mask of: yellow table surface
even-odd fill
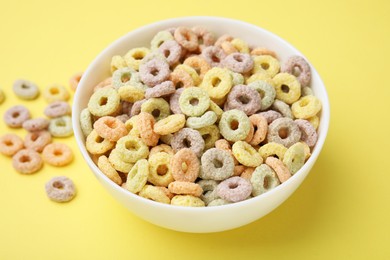
[[[389,140],[390,84],[389,80],[390,46],[390,1],[285,1],[234,1],[228,5],[211,1],[81,1],[69,0],[65,1],[3,1],[0,5],[0,86],[6,93],[7,99],[0,107],[1,116],[12,104],[20,103],[30,107],[34,117],[42,116],[46,103],[41,95],[36,101],[20,101],[11,91],[13,81],[19,78],[31,79],[42,88],[56,82],[68,86],[68,79],[75,72],[84,70],[99,52],[117,38],[140,26],[163,19],[181,16],[200,15],[213,15],[239,19],[260,26],[281,36],[303,52],[316,68],[326,84],[331,104],[331,120],[329,134],[323,150],[311,173],[301,186],[289,199],[273,212],[252,224],[230,231],[211,234],[190,234],[171,231],[149,224],[126,210],[106,192],[84,163],[73,137],[54,141],[64,142],[73,148],[76,158],[69,167],[56,168],[45,165],[43,170],[30,176],[17,173],[12,167],[10,159],[0,154],[0,259],[223,259],[390,259],[390,199]],[[77,197],[70,203],[60,205],[47,199],[44,188],[45,182],[57,175],[65,175],[74,180],[78,191]],[[11,130],[0,121],[0,134],[12,132],[24,137],[25,130]]]

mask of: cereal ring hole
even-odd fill
[[[208,143],[210,139],[212,136],[211,135],[207,133],[207,134],[202,135],[202,137],[206,144],[207,143]]]
[[[127,141],[125,144],[125,146],[127,150],[137,150],[137,147],[135,143],[131,141]]]
[[[108,98],[106,97],[101,97],[99,101],[99,105],[102,106],[106,105],[108,101]]]
[[[154,109],[151,114],[152,114],[155,118],[160,116],[161,112],[159,109]]]
[[[191,141],[186,138],[184,139],[183,140],[183,145],[187,148],[191,147]]]
[[[6,146],[13,146],[13,142],[10,140],[5,140],[4,143]]]
[[[59,89],[54,87],[52,89],[51,87],[49,91],[52,95],[56,95],[59,94]]]
[[[310,102],[306,99],[304,99],[300,101],[299,104],[301,107],[304,107],[308,105],[309,103]]]
[[[299,77],[302,72],[301,68],[298,66],[294,66],[292,72],[293,75],[297,77]]]
[[[101,143],[104,141],[104,137],[103,139],[102,137],[97,135],[95,141],[97,143]]]
[[[18,112],[14,112],[12,115],[13,118],[16,118],[20,116],[20,113]]]
[[[30,86],[23,84],[21,86],[22,89],[30,89]]]
[[[238,97],[237,100],[238,101],[242,103],[243,104],[247,104],[251,101],[250,100],[247,96],[244,96],[242,95]]]
[[[184,87],[184,85],[182,81],[181,80],[177,82],[175,86],[176,90],[177,89]]]
[[[157,168],[157,174],[160,175],[164,175],[168,172],[168,168],[164,163],[163,165],[159,165]]]
[[[56,126],[61,127],[65,127],[66,126],[66,122],[63,120],[58,120],[55,122]]]
[[[194,98],[190,100],[190,104],[193,106],[197,106],[199,103],[199,99],[195,98]]]
[[[170,54],[170,50],[169,49],[165,49],[163,52],[163,54],[166,58],[169,57]]]
[[[37,140],[39,138],[39,134],[35,133],[32,133],[30,137],[31,141],[33,141],[33,142]]]
[[[243,60],[241,56],[242,55],[234,55],[233,58],[235,60],[238,62],[243,62]]]
[[[188,169],[188,166],[184,161],[181,166],[183,172],[186,173]]]
[[[61,150],[54,150],[53,153],[54,156],[62,156],[63,154]]]
[[[281,87],[281,90],[285,93],[289,93],[290,89],[289,86],[283,84]]]
[[[284,139],[288,137],[289,135],[289,129],[285,127],[283,127],[279,129],[278,134],[280,138]]]
[[[52,186],[57,189],[58,189],[62,190],[64,187],[63,183],[59,181],[54,181],[56,182],[53,182]]]
[[[109,120],[104,122],[106,126],[112,129],[114,129],[118,127],[118,125],[116,121],[114,120]]]
[[[266,63],[264,62],[260,64],[261,68],[265,70],[268,70],[270,66],[269,63]]]
[[[239,186],[238,185],[237,183],[229,183],[228,187],[230,188],[228,189],[235,189]]]
[[[268,189],[269,184],[271,181],[269,176],[265,176],[264,180],[263,181],[263,187],[266,189]]]
[[[160,71],[156,68],[154,66],[152,69],[151,67],[150,73],[151,75],[156,76],[158,75]]]
[[[215,168],[222,168],[223,164],[222,161],[219,160],[215,158],[213,161],[213,164]]]
[[[221,83],[221,79],[217,77],[214,77],[211,81],[211,85],[214,87],[219,87],[217,86]]]
[[[239,126],[239,122],[236,120],[232,120],[230,124],[230,128],[233,130],[237,130]]]
[[[136,60],[141,60],[145,57],[145,53],[141,51],[138,51],[136,52],[131,56]],[[162,44],[161,42],[160,45]]]
[[[128,82],[131,78],[131,75],[129,73],[125,73],[121,75],[121,82],[124,83]]]
[[[20,157],[19,161],[22,163],[27,163],[31,161],[31,160],[30,156],[24,155]]]
[[[215,55],[211,55],[213,56],[211,58],[213,62],[219,63],[220,62],[220,58]]]

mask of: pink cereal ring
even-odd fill
[[[186,27],[184,27],[180,26],[182,27],[177,27],[174,33],[174,37],[177,42],[184,48],[190,51],[195,51],[198,47],[199,46],[198,41],[198,36],[190,29]]]
[[[52,137],[50,133],[50,132],[43,130],[41,131],[37,131],[29,133],[25,136],[24,145],[27,149],[31,149],[37,152],[42,152],[46,145],[47,146],[52,141]]]
[[[298,80],[303,87],[310,85],[311,75],[310,67],[308,63],[303,57],[299,56],[292,56],[288,58],[288,59],[283,65],[281,70],[282,72],[286,72],[293,75],[297,77]]]
[[[146,102],[146,99],[144,99],[142,100],[137,101],[134,103],[133,104],[131,108],[130,115],[132,117],[139,114],[141,111],[141,107],[144,102]]]
[[[147,99],[152,98],[156,98],[170,95],[171,94],[175,93],[175,87],[172,82],[173,81],[165,81],[151,88],[146,89],[145,94],[145,98]]]
[[[12,128],[18,128],[22,127],[23,123],[28,120],[31,116],[29,111],[25,106],[19,105],[17,105],[10,108],[5,112],[4,116],[4,120],[7,125]]]
[[[252,192],[252,188],[251,183],[241,177],[235,176],[222,181],[217,187],[217,192],[218,196],[227,201],[233,202],[237,202],[242,201],[248,198]]]
[[[302,135],[301,136],[301,140],[305,142],[309,147],[313,147],[316,143],[318,138],[318,135],[315,129],[312,124],[308,121],[303,119],[299,119],[295,120],[295,122],[298,126],[301,131]]]
[[[112,142],[116,142],[117,141],[128,133],[127,129],[125,125],[122,121],[117,118],[110,116],[103,116],[96,121],[93,126],[99,136]]]
[[[247,115],[251,115],[257,112],[261,107],[261,97],[259,93],[254,89],[245,85],[240,84],[233,87],[227,97],[227,100],[225,104],[229,110],[234,109],[238,109],[243,111]]]
[[[205,28],[201,26],[194,26],[193,28],[192,26],[192,31],[197,35],[198,39],[198,43],[199,45],[210,46],[214,44],[215,42],[215,35]]]
[[[30,132],[39,131],[44,130],[48,128],[50,122],[48,119],[44,118],[36,118],[34,119],[30,119],[24,122],[22,126],[23,126],[23,128]]]
[[[226,58],[222,61],[222,65],[235,72],[240,73],[246,73],[252,70],[254,65],[254,61],[253,60],[249,54],[234,52],[236,53],[232,53],[225,57]]]
[[[184,90],[184,88],[178,88],[175,93],[170,97],[170,107],[171,111],[175,114],[183,114],[180,108],[179,101],[179,100],[181,94]]]
[[[224,51],[219,47],[215,46],[208,46],[202,50],[202,54],[201,54],[204,58],[212,67],[216,67],[220,66],[221,62],[225,59],[226,55]]]
[[[36,172],[41,169],[43,165],[43,161],[41,157],[38,152],[33,151],[35,150],[27,149],[22,149],[17,152],[12,158],[12,164],[16,171],[17,171],[23,174],[31,174]]]
[[[188,148],[193,151],[196,155],[200,157],[204,149],[205,144],[204,140],[199,132],[199,131],[189,128],[182,128],[182,129],[175,133],[172,138],[171,145],[174,151],[177,152],[182,149],[184,148]]]
[[[267,111],[261,112],[258,114],[262,116],[266,119],[268,124],[272,123],[274,120],[283,117],[281,116],[283,115],[278,112],[274,110],[269,110]]]
[[[19,150],[23,149],[24,145],[23,140],[17,135],[13,134],[9,133],[11,134],[6,134],[0,137],[0,153],[7,156],[12,156],[18,152]]]
[[[170,72],[168,63],[162,59],[154,58],[140,65],[139,70],[139,75],[141,79],[144,83],[150,87],[152,87],[168,79]]]
[[[170,40],[163,42],[158,49],[159,52],[163,54],[167,61],[170,66],[172,66],[178,63],[182,55],[182,47],[174,40]]]
[[[71,113],[71,108],[69,104],[67,102],[63,101],[55,101],[51,103],[45,108],[44,113],[47,117],[52,118],[59,117],[65,115],[70,115]]]

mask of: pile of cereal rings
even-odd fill
[[[316,145],[321,103],[310,88],[311,74],[310,66],[302,56],[292,56],[282,63],[278,60],[277,54],[271,50],[260,47],[253,47],[241,39],[226,35],[218,37],[203,27],[196,26],[192,28],[184,27],[171,28],[159,32],[151,39],[150,48],[144,47],[133,48],[123,56],[112,56],[111,67],[112,77],[106,79],[96,86],[87,106],[80,114],[80,126],[86,138],[86,148],[101,171],[116,184],[133,193],[151,200],[172,205],[198,207],[223,205],[242,201],[262,194],[285,182],[302,167],[311,154],[311,149]]]

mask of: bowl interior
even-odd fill
[[[106,78],[110,76],[110,63],[113,55],[123,55],[132,48],[150,46],[150,41],[157,32],[171,27],[184,26],[191,27],[197,25],[203,26],[207,28],[218,36],[228,34],[246,41],[252,46],[260,46],[275,51],[282,63],[291,55],[305,56],[284,40],[274,34],[256,26],[240,21],[216,17],[187,17],[167,20],[145,26],[130,32],[113,43],[100,53],[87,69],[80,82],[74,99],[73,110],[73,123],[76,140],[84,158],[98,179],[118,198],[125,204],[134,204],[141,203],[146,207],[154,207],[162,212],[166,211],[187,212],[218,212],[223,214],[224,209],[238,210],[246,205],[253,206],[268,200],[273,206],[264,215],[284,201],[299,185],[304,179],[317,158],[325,140],[329,123],[329,104],[326,90],[315,68],[311,64],[312,76],[311,86],[315,95],[321,100],[323,106],[320,117],[319,138],[310,158],[302,168],[291,178],[286,182],[265,194],[246,201],[225,206],[210,208],[185,208],[165,205],[144,199],[125,190],[110,181],[94,164],[85,147],[85,140],[80,128],[79,121],[80,111],[86,107],[89,99],[93,92],[93,87]],[[145,216],[130,205],[125,205],[138,215],[156,224],[183,231],[193,231],[190,229],[173,227],[157,221],[151,216]],[[237,224],[230,227],[211,230],[217,231],[238,226]],[[279,200],[272,198],[280,196]],[[183,226],[188,225],[183,221]],[[257,218],[251,218],[251,222]]]

